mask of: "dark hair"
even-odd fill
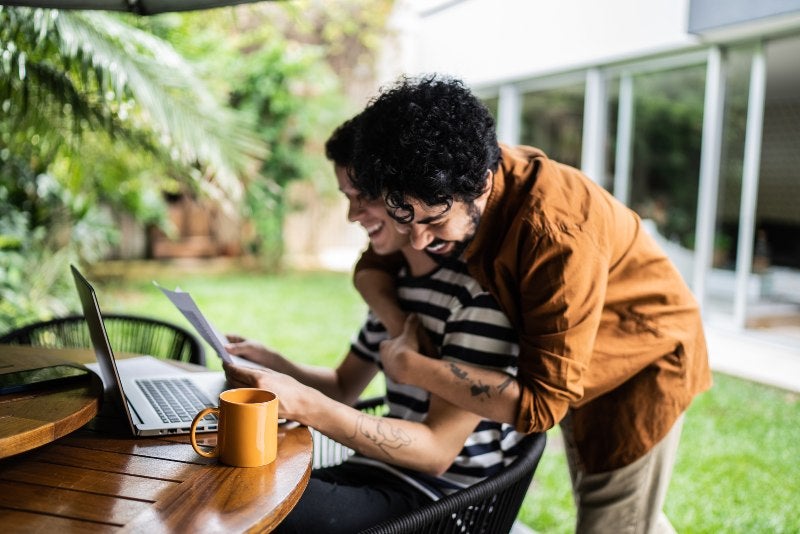
[[[343,167],[350,167],[352,162],[357,125],[358,114],[343,123],[335,129],[326,142],[325,147],[326,157],[336,165]]]
[[[382,196],[397,219],[408,223],[414,218],[407,199],[415,199],[429,206],[444,205],[451,206],[454,200],[470,202],[482,194],[485,187],[487,170],[496,170],[500,159],[500,151],[496,136],[494,121],[486,107],[457,79],[430,75],[418,79],[402,78],[391,88],[383,92],[369,104],[360,116],[352,162],[354,170],[353,186],[370,196]]]

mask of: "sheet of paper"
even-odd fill
[[[225,351],[224,346],[227,342],[225,337],[211,325],[199,309],[189,293],[182,291],[178,288],[174,291],[169,290],[161,286],[155,281],[152,282],[159,288],[182,313],[205,341],[209,343],[221,359],[228,363],[233,363],[230,355]]]

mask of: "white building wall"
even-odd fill
[[[557,0],[398,0],[394,22],[397,39],[389,51],[382,72],[383,81],[392,79],[401,73],[414,74],[437,72],[457,76],[474,86],[515,78],[567,70],[571,68],[696,44],[697,38],[687,33],[688,0]]]

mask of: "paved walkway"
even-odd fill
[[[713,370],[788,390],[800,393],[800,334],[797,329],[788,329],[777,337],[774,331],[770,333],[749,330],[745,333],[720,324],[706,324],[706,332],[711,366]]]

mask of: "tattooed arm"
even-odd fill
[[[419,422],[372,416],[332,399],[315,389],[305,386],[291,377],[274,371],[248,368],[225,364],[224,368],[229,381],[235,386],[263,388],[275,392],[280,401],[279,416],[313,427],[327,436],[369,457],[436,476],[446,471],[461,450],[467,438],[480,421],[480,417],[432,395],[426,420]]]
[[[518,404],[521,393],[520,386],[516,378],[499,371],[468,364],[428,358],[417,353],[407,353],[405,357],[410,371],[405,377],[404,383],[413,385],[434,393],[459,407],[491,420],[511,424],[516,421]]]
[[[521,392],[519,384],[515,378],[497,369],[491,369],[465,363],[429,358],[424,356],[415,350],[416,342],[414,338],[417,327],[413,316],[407,320],[403,333],[398,337],[385,341],[381,345],[381,357],[385,372],[397,382],[416,386],[431,392],[464,409],[491,420],[506,423],[515,424]]]

